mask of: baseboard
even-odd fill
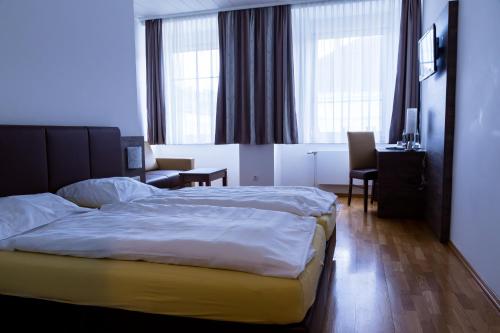
[[[476,282],[486,295],[493,304],[499,313],[500,311],[500,303],[499,299],[496,295],[493,290],[488,287],[488,286],[477,273],[467,260],[450,240],[448,244],[451,250],[456,256],[464,265],[470,273]]]

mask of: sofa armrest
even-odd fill
[[[180,170],[184,171],[186,170],[190,170],[194,168],[194,159],[192,158],[158,158],[156,159],[159,169],[162,170]]]

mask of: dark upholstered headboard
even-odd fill
[[[122,157],[120,143],[120,130],[115,127],[88,127],[0,125],[0,196],[54,192],[66,185],[86,179],[122,176]]]

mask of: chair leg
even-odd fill
[[[378,181],[374,180],[372,182],[372,191],[371,200],[371,204],[373,204],[374,200],[377,182]]]
[[[368,183],[369,181],[365,179],[364,182],[364,212],[367,212],[368,196]]]
[[[351,202],[352,193],[353,179],[354,178],[350,177],[349,187],[348,202],[348,206],[350,206]]]

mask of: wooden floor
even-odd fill
[[[363,214],[362,199],[355,198],[350,208],[345,199],[341,198],[342,205],[337,222],[337,245],[335,253],[336,264],[327,327],[327,332],[361,332],[365,333],[378,332],[500,332],[500,315],[483,293],[467,270],[446,245],[441,244],[424,224],[418,221],[377,219],[376,214],[376,204],[370,207],[368,214]]]

